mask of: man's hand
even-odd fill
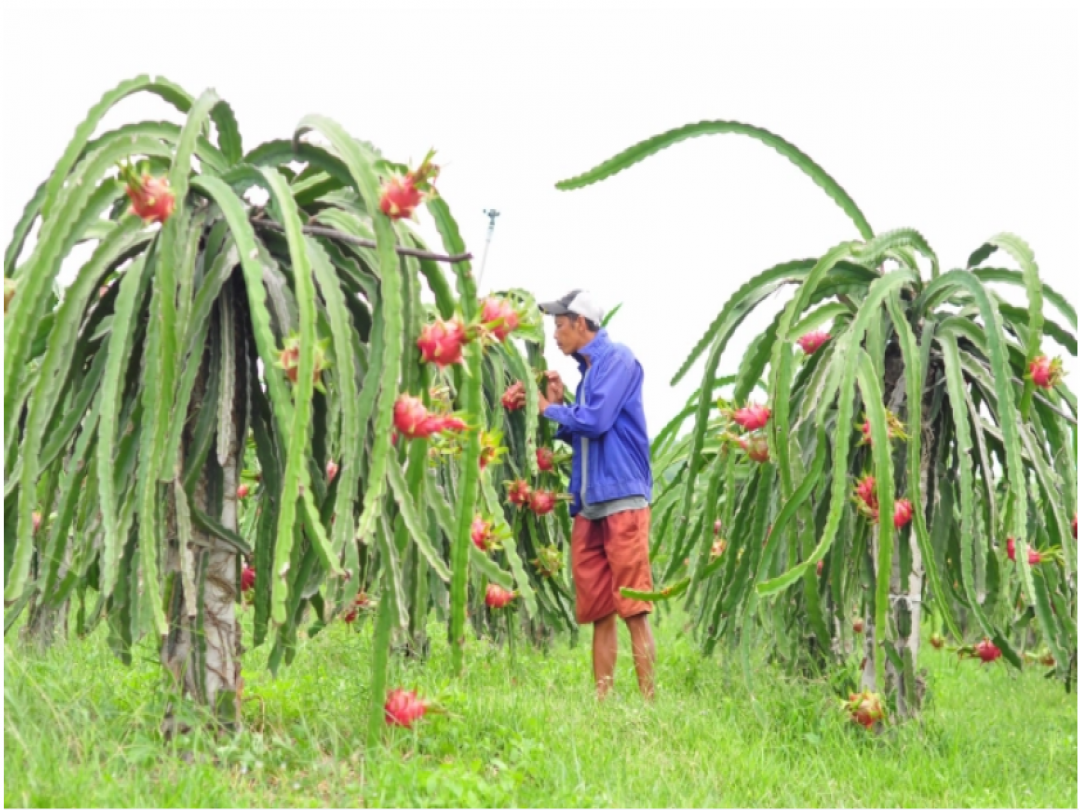
[[[553,370],[549,370],[544,373],[547,380],[547,397],[552,403],[561,404],[564,402],[565,392],[565,386],[558,372]]]

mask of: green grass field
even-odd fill
[[[394,659],[390,681],[441,701],[451,714],[425,718],[414,731],[387,731],[385,749],[364,756],[370,623],[357,633],[341,623],[305,643],[295,663],[274,680],[264,667],[266,647],[247,653],[244,732],[224,739],[198,732],[166,745],[158,732],[165,695],[151,646],[140,647],[134,667],[126,668],[113,658],[102,633],[85,642],[69,642],[40,657],[20,648],[13,628],[5,644],[4,806],[545,806],[743,806],[1077,807],[1077,698],[1034,670],[1019,674],[999,663],[988,667],[925,647],[921,662],[928,668],[932,696],[920,720],[873,737],[843,718],[826,684],[795,681],[768,667],[758,666],[751,699],[736,658],[703,659],[673,617],[658,627],[658,700],[646,706],[637,695],[624,627],[615,694],[602,705],[593,699],[587,630],[576,650],[560,642],[548,655],[519,645],[513,662],[507,649],[471,640],[464,679],[452,679],[445,639],[438,634],[427,666]]]

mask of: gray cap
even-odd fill
[[[604,311],[589,291],[585,290],[574,290],[556,301],[540,303],[539,307],[542,312],[549,315],[563,315],[574,314],[584,317],[598,325],[603,321]]]

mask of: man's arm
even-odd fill
[[[575,403],[572,407],[547,403],[543,410],[543,416],[556,422],[572,434],[578,434],[590,439],[597,439],[611,428],[622,406],[633,387],[640,384],[642,373],[635,361],[620,357],[614,357],[608,362],[590,371],[592,383],[588,404]]]

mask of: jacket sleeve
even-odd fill
[[[591,439],[596,439],[611,429],[622,406],[634,386],[640,384],[641,372],[635,361],[617,356],[601,366],[592,370],[592,383],[588,404],[575,404],[571,406],[551,405],[545,411],[543,415],[561,426],[555,435],[559,437],[564,431]]]

